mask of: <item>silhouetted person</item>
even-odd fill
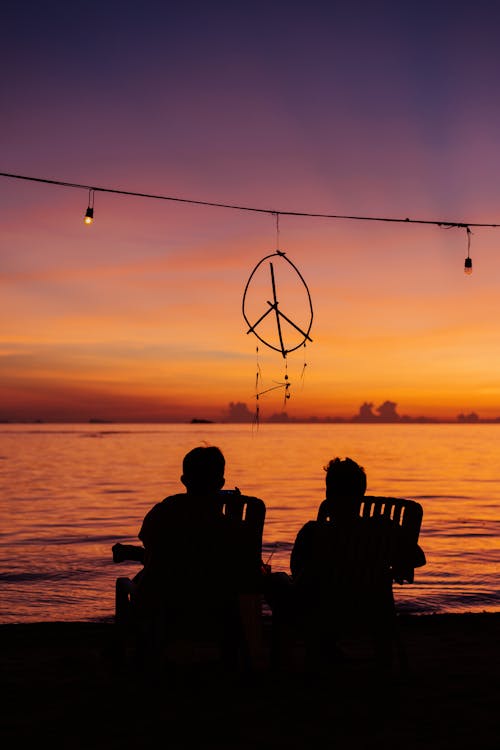
[[[316,547],[321,544],[326,532],[333,536],[338,550],[337,557],[348,554],[349,532],[355,533],[376,534],[380,527],[389,527],[387,550],[382,563],[386,568],[388,580],[402,582],[406,571],[425,565],[425,556],[419,545],[409,545],[401,528],[385,517],[359,518],[359,507],[366,490],[366,474],[363,468],[350,458],[335,458],[325,467],[326,475],[326,510],[332,522],[325,533],[325,525],[317,520],[307,522],[298,533],[291,554],[290,566],[292,575],[295,582],[308,579],[312,586],[316,574],[314,570]]]
[[[113,556],[116,563],[124,559],[143,559],[144,567],[131,583],[128,579],[117,579],[117,623],[123,622],[128,613],[128,598],[130,594],[133,617],[138,621],[151,623],[157,620],[168,632],[183,631],[196,623],[201,615],[227,629],[229,622],[236,630],[239,626],[239,595],[260,590],[260,557],[244,523],[223,514],[220,490],[224,485],[225,458],[218,447],[196,447],[184,456],[181,480],[187,492],[167,497],[153,507],[145,516],[138,537],[143,542],[144,548],[118,544],[113,546]],[[225,633],[229,638],[238,636],[234,633]]]
[[[324,510],[329,522],[317,520],[308,521],[297,534],[290,558],[291,577],[284,573],[275,573],[268,577],[265,594],[277,623],[276,638],[285,638],[288,622],[297,625],[310,634],[310,643],[320,649],[329,641],[331,647],[336,640],[336,622],[341,626],[349,615],[359,611],[381,629],[387,625],[394,610],[392,581],[412,580],[413,568],[425,565],[425,555],[418,545],[407,540],[403,529],[386,517],[361,518],[359,514],[360,504],[366,491],[366,475],[364,469],[351,459],[334,458],[326,467],[326,498]],[[315,656],[328,659],[328,652]]]

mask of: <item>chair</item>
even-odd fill
[[[195,616],[181,628],[179,636],[195,642],[202,634],[204,641],[208,632],[218,649],[221,660],[228,666],[243,665],[247,668],[251,668],[261,646],[261,593],[241,594],[238,602],[229,602],[222,612],[217,612],[217,617],[201,604]],[[120,577],[115,580],[115,618],[117,642],[122,662],[126,649],[125,643],[132,636],[136,656],[144,667],[144,662],[159,663],[161,650],[168,645],[168,618],[161,615],[150,621],[136,618],[134,610],[134,598],[135,582],[128,578]],[[238,489],[220,492],[220,511],[228,518],[243,523],[248,534],[249,552],[255,560],[261,560],[262,539],[266,510],[265,504],[260,498],[243,495]],[[143,561],[143,547],[127,546],[128,559]],[[194,601],[193,608],[198,604]]]
[[[419,503],[411,499],[376,496],[364,496],[360,502],[359,513],[360,518],[386,518],[401,529],[406,545],[417,545],[423,516],[423,508]],[[399,569],[394,571],[393,580],[400,582],[404,580],[410,583],[414,583],[414,570],[412,566],[408,566],[403,570]],[[317,517],[318,521],[327,523],[331,521],[327,500],[323,500],[319,507]]]
[[[374,496],[363,496],[359,506],[359,516],[365,523],[349,537],[342,540],[343,564],[338,572],[338,577],[343,577],[345,584],[340,590],[344,596],[343,606],[345,610],[339,618],[339,603],[327,597],[327,601],[332,608],[332,621],[340,634],[361,631],[366,627],[371,633],[378,665],[385,674],[391,671],[394,653],[397,657],[400,674],[407,673],[409,668],[407,653],[402,640],[392,590],[392,583],[414,582],[414,567],[425,564],[425,556],[417,545],[423,516],[423,507],[417,502],[411,499]],[[320,504],[317,516],[318,521],[328,527],[332,522],[326,500]],[[388,559],[392,562],[388,568]]]
[[[397,655],[400,673],[408,671],[408,661],[399,630],[392,588],[392,582],[414,581],[414,569],[411,551],[418,549],[417,545],[423,512],[419,503],[408,499],[364,496],[359,505],[359,521],[355,518],[341,524],[332,522],[327,501],[323,501],[318,510],[312,556],[305,579],[295,579],[293,586],[292,630],[302,635],[307,664],[315,669],[315,665],[328,666],[329,657],[334,661],[340,654],[337,644],[366,635],[370,636],[377,666],[385,675],[391,671],[394,651]],[[281,663],[293,640],[286,622],[289,613],[285,612],[284,619],[273,619],[275,662]],[[423,562],[416,558],[415,565],[424,564],[425,558],[422,552]],[[280,642],[289,638],[288,644],[284,648]]]

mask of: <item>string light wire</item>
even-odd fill
[[[221,208],[258,213],[273,214],[279,221],[279,216],[291,216],[317,218],[363,221],[430,225],[444,227],[457,227],[466,229],[472,227],[498,228],[500,224],[494,223],[481,223],[466,221],[432,220],[407,218],[317,213],[313,212],[279,210],[234,204],[192,199],[105,187],[99,187],[76,183],[66,182],[53,179],[35,177],[4,172],[0,172],[0,177],[28,181],[74,189],[80,189],[88,191],[138,197],[204,206]]]

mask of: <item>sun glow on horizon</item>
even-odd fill
[[[12,103],[4,119],[4,172],[67,181],[70,187],[0,179],[0,194],[4,213],[0,283],[0,419],[219,419],[231,403],[241,403],[254,412],[257,369],[262,371],[262,391],[290,378],[288,403],[279,387],[259,401],[263,418],[284,413],[292,419],[354,417],[362,404],[396,403],[398,415],[455,420],[460,414],[495,420],[500,414],[500,294],[500,228],[468,227],[465,222],[496,223],[498,200],[497,136],[500,125],[500,105],[494,96],[499,9],[472,16],[455,7],[452,20],[442,8],[433,8],[433,20],[399,3],[397,7],[336,10],[327,6],[284,18],[277,8],[267,7],[268,24],[236,7],[231,18],[216,4],[198,18],[179,5],[173,15],[160,4],[149,13],[123,13],[119,26],[104,13],[99,26],[79,35],[76,8],[31,8],[31,24],[26,25],[22,6],[12,5],[5,19],[4,48],[10,62],[1,72],[5,100]],[[256,342],[242,315],[242,294],[253,267],[279,246],[300,271],[310,290],[314,315],[309,344],[284,358]],[[291,319],[303,320],[303,298],[288,280],[278,279],[279,309]],[[456,226],[338,220],[298,216],[292,212],[455,222]],[[147,199],[146,194],[265,209],[265,213]],[[263,283],[251,309],[257,318],[274,304],[272,291]],[[145,194],[140,196],[97,192],[104,185]],[[469,239],[474,274],[463,274]],[[273,336],[274,315],[268,315],[264,332]],[[96,220],[88,227],[82,221],[87,209]],[[457,40],[467,38],[467,61]],[[337,44],[331,45],[332,23],[337,30]]]

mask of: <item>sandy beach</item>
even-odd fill
[[[412,669],[407,677],[396,675],[384,686],[373,675],[371,658],[355,647],[346,663],[323,678],[311,678],[299,668],[284,674],[265,670],[255,675],[226,675],[208,654],[181,654],[156,685],[143,684],[132,670],[114,670],[106,656],[114,623],[37,623],[0,626],[2,682],[4,688],[2,734],[5,746],[27,747],[33,744],[67,748],[143,748],[160,739],[166,747],[265,748],[355,747],[360,748],[497,748],[499,740],[499,637],[500,613],[401,616],[400,625]],[[264,648],[268,643],[270,620],[264,619]]]

